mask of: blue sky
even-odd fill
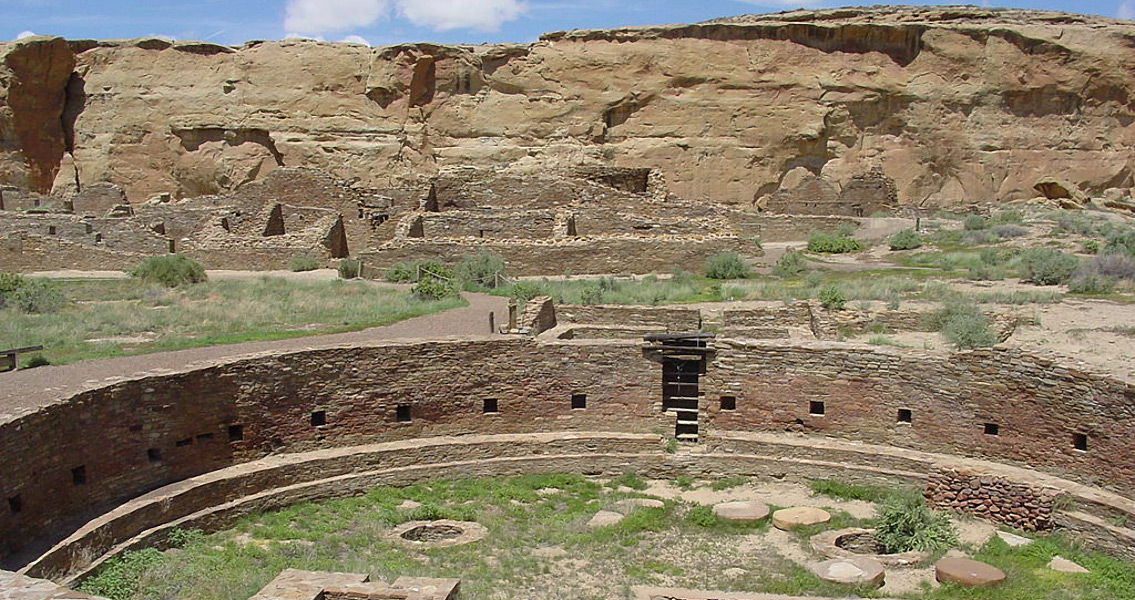
[[[290,36],[305,36],[332,41],[349,40],[379,45],[411,41],[431,41],[444,43],[531,42],[543,32],[576,28],[595,28],[699,21],[721,16],[778,11],[792,8],[838,6],[842,3],[823,0],[574,0],[150,0],[0,0],[0,39],[13,39],[30,33],[78,38],[122,38],[158,35],[178,39],[205,40],[235,45],[251,39],[279,39]],[[1092,0],[1078,3],[1050,0],[1027,0],[993,5],[1087,13],[1128,19],[1135,18],[1135,0]]]

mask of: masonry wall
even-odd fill
[[[561,323],[603,325],[615,325],[637,327],[652,327],[665,331],[698,331],[701,327],[701,312],[696,309],[591,305],[558,304],[556,308],[557,321]]]
[[[846,437],[920,450],[986,458],[1048,470],[1085,483],[1109,486],[1123,494],[1135,495],[1135,460],[1129,458],[1130,440],[1135,439],[1135,386],[1093,375],[1010,349],[984,349],[942,357],[909,350],[884,349],[818,342],[788,346],[774,342],[722,342],[705,378],[706,422],[713,428],[724,430],[797,431]],[[734,396],[737,410],[720,410],[720,396]],[[1086,435],[1087,450],[1075,449],[1076,434]],[[909,423],[901,421],[899,410],[909,411]],[[814,402],[823,403],[823,414],[817,414]]]
[[[0,425],[0,550],[4,555],[61,537],[84,519],[130,497],[159,486],[278,450],[295,450],[433,435],[560,430],[648,431],[666,422],[666,416],[653,408],[656,365],[644,360],[634,343],[534,345],[524,339],[508,342],[441,343],[330,350],[249,360],[166,377],[152,377],[99,389]],[[571,395],[587,394],[587,409],[571,410]],[[483,414],[483,402],[490,397],[498,400],[498,413]],[[399,422],[399,406],[408,406],[410,422]],[[84,483],[78,483],[75,470],[81,467]],[[312,415],[322,411],[322,426]],[[13,511],[12,498],[21,508]]]
[[[358,254],[360,260],[378,273],[401,261],[428,259],[447,261],[483,248],[501,255],[508,265],[509,273],[514,276],[575,274],[666,273],[678,268],[700,268],[706,258],[723,251],[737,251],[747,255],[760,254],[760,249],[750,241],[730,236],[636,238],[614,236],[549,242],[515,242],[486,240],[482,243],[469,243],[477,240],[466,239],[461,241],[407,239],[387,244]]]
[[[728,214],[729,222],[736,234],[743,237],[755,237],[764,242],[804,241],[812,231],[834,232],[843,227],[858,228],[859,220],[850,217],[830,216],[772,215],[733,211]]]
[[[441,435],[559,431],[673,431],[673,417],[661,412],[661,368],[643,357],[639,342],[537,342],[519,339],[405,344],[360,348],[337,348],[254,358],[179,374],[148,377],[90,391],[24,415],[0,421],[0,546],[5,567],[20,560],[14,553],[38,549],[69,534],[82,519],[158,486],[278,451],[294,451]],[[711,442],[715,431],[762,432],[799,431],[921,450],[1018,463],[1135,496],[1135,463],[1128,450],[1135,436],[1135,387],[1010,350],[982,350],[945,357],[911,351],[818,342],[792,345],[719,339],[702,383],[704,431]],[[571,409],[571,395],[586,394],[586,409]],[[721,410],[719,398],[733,395],[737,409]],[[496,399],[497,412],[485,412],[485,399]],[[1076,448],[1077,434],[1085,436],[1086,448]],[[899,410],[909,410],[909,423],[901,422]]]
[[[552,239],[555,220],[555,212],[551,210],[512,211],[502,210],[473,209],[466,211],[454,212],[426,213],[422,214],[424,234],[425,238],[440,238],[467,237],[493,239]]]

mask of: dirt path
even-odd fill
[[[392,340],[435,340],[504,337],[489,330],[489,314],[494,312],[497,325],[508,320],[507,298],[482,294],[466,293],[462,296],[469,302],[468,306],[356,332],[312,336],[274,341],[242,343],[86,361],[57,366],[51,366],[0,374],[0,420],[9,415],[24,413],[79,392],[143,374],[168,373],[265,352],[291,352],[347,345],[363,345]]]

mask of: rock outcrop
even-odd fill
[[[876,167],[893,180],[899,203],[925,206],[1032,198],[1038,177],[1052,174],[1091,194],[1133,187],[1135,26],[1128,22],[1059,13],[958,7],[885,7],[791,12],[686,25],[552,33],[529,45],[452,46],[409,44],[377,48],[305,41],[250,42],[239,48],[159,40],[99,41],[34,38],[0,46],[0,183],[60,194],[97,183],[121,185],[133,203],[163,192],[186,197],[237,189],[280,167],[314,167],[370,187],[393,187],[462,165],[526,172],[583,166],[654,168],[677,196],[745,207],[777,191],[788,173],[800,167],[841,187]]]

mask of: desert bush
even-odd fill
[[[830,310],[843,310],[847,302],[847,298],[844,292],[838,287],[834,285],[827,285],[819,290],[818,294],[818,298],[823,308]]]
[[[891,251],[915,249],[923,246],[923,239],[912,229],[905,229],[898,232],[891,237],[889,244]]]
[[[986,219],[980,215],[974,214],[969,214],[963,221],[963,229],[967,231],[978,231],[987,229],[988,223]]]
[[[586,305],[594,305],[602,303],[603,291],[598,285],[594,286],[589,286],[583,289],[580,293],[580,303]]]
[[[455,268],[456,276],[466,283],[483,288],[494,288],[501,284],[505,269],[505,261],[499,254],[483,249],[472,255],[465,255]]]
[[[64,295],[60,292],[49,282],[37,279],[27,279],[17,288],[13,291],[4,295],[3,305],[10,305],[25,313],[43,314],[56,312],[63,308],[66,303]]]
[[[1103,254],[1123,254],[1131,257],[1135,257],[1135,227],[1127,227],[1122,229],[1114,231],[1106,235],[1102,250]]]
[[[182,254],[172,254],[163,256],[151,257],[127,271],[130,276],[148,282],[155,283],[168,287],[176,287],[204,282],[207,278],[204,268],[200,263]]]
[[[1078,269],[1068,282],[1068,288],[1070,292],[1084,294],[1104,294],[1112,292],[1115,288],[1116,282],[1115,278],[1110,277],[1103,275],[1096,270],[1090,269]]]
[[[22,363],[22,369],[31,369],[50,365],[51,363],[48,359],[41,354],[35,354]]]
[[[1026,236],[1029,232],[1028,228],[1013,224],[1004,224],[1000,225],[996,225],[993,229],[993,233],[1001,240],[1011,239]]]
[[[342,258],[338,265],[338,276],[342,279],[353,279],[358,278],[361,274],[361,264],[358,260],[351,258]]]
[[[847,235],[841,234],[829,234],[821,232],[812,232],[809,237],[807,246],[807,250],[811,252],[822,253],[848,253],[860,251],[864,249],[863,243]]]
[[[747,278],[750,273],[749,267],[736,252],[723,252],[712,256],[707,259],[704,266],[706,277],[713,279],[725,280],[732,279],[740,279]]]
[[[414,261],[401,261],[388,268],[384,275],[385,281],[393,283],[409,283],[417,281],[418,275],[417,267],[418,263]]]
[[[1135,258],[1122,254],[1103,254],[1092,259],[1089,263],[1094,270],[1105,276],[1132,281],[1135,281]]]
[[[302,272],[317,270],[321,264],[317,258],[308,256],[298,256],[293,258],[289,261],[288,266],[289,270],[293,272]]]
[[[959,241],[968,245],[993,244],[1000,242],[1000,237],[992,230],[985,229],[979,230],[964,231]]]
[[[1101,244],[1099,240],[1091,239],[1081,242],[1081,252],[1088,254],[1098,254],[1101,249]]]
[[[1067,282],[1078,267],[1079,261],[1074,257],[1052,248],[1032,248],[1025,251],[1021,257],[1022,279],[1038,285],[1057,285]]]
[[[947,513],[930,509],[921,495],[916,492],[896,494],[878,507],[875,538],[885,553],[898,553],[910,551],[936,552],[950,548],[958,543],[957,535],[952,526]]]
[[[1024,214],[1022,211],[1013,209],[1000,210],[992,216],[991,220],[996,223],[1001,224],[1011,224],[1020,225],[1024,223]]]
[[[939,329],[946,340],[959,350],[994,346],[998,340],[996,334],[990,329],[988,318],[976,305],[967,303],[949,303],[936,313],[933,318],[935,327]]]
[[[802,253],[794,250],[790,250],[780,257],[772,270],[773,275],[784,278],[798,276],[806,270],[807,266],[805,257]]]
[[[424,300],[439,300],[458,295],[458,290],[451,281],[433,277],[424,277],[410,289],[412,294],[419,299]]]
[[[22,286],[26,280],[24,277],[16,273],[0,272],[0,297],[12,292]]]
[[[1005,279],[1006,275],[1004,268],[993,265],[983,263],[969,268],[968,273],[968,279],[978,281],[999,281]]]

